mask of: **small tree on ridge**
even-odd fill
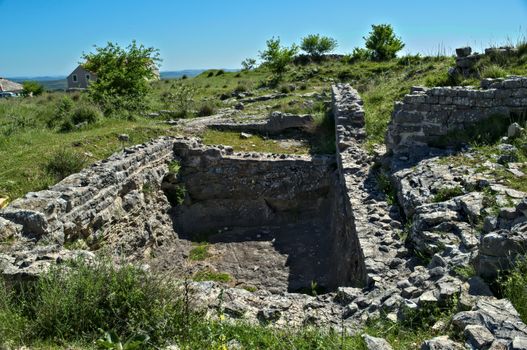
[[[396,57],[397,52],[404,48],[405,45],[400,38],[396,36],[392,27],[390,24],[382,24],[378,25],[372,25],[372,30],[367,37],[364,37],[366,49],[371,50],[373,60],[388,60]]]
[[[337,41],[335,39],[317,34],[313,34],[302,38],[302,42],[300,48],[314,58],[319,58],[323,55],[330,52],[334,50],[338,47]]]

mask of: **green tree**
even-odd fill
[[[300,48],[311,56],[315,58],[320,58],[321,56],[334,50],[338,47],[338,43],[335,39],[317,34],[313,34],[307,36],[302,39],[302,43]]]
[[[139,45],[134,41],[125,48],[110,42],[104,47],[95,47],[95,53],[83,54],[84,68],[96,74],[98,79],[90,84],[89,91],[91,98],[103,108],[106,113],[120,110],[135,111],[146,108],[146,97],[151,91],[149,80],[156,78],[155,69],[160,61],[158,49]]]
[[[247,58],[241,62],[242,70],[245,71],[249,71],[255,68],[256,64],[256,60],[252,58]]]
[[[367,37],[362,38],[366,41],[365,45],[367,49],[371,50],[373,60],[388,60],[396,57],[397,52],[404,48],[405,45],[400,38],[396,36],[391,25],[387,24],[382,24],[378,25],[372,25],[372,30]]]
[[[275,39],[274,37],[265,42],[267,46],[266,51],[260,52],[260,56],[266,66],[268,66],[272,72],[275,76],[275,80],[279,81],[287,70],[287,66],[291,63],[294,57],[298,51],[298,47],[294,44],[290,47],[282,47],[280,44],[280,38]]]
[[[39,83],[35,81],[26,81],[22,83],[23,87],[23,91],[22,94],[25,96],[36,96],[41,95],[44,91],[44,86]]]

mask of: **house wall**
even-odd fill
[[[68,89],[74,89],[79,88],[84,89],[88,88],[90,81],[94,81],[98,78],[95,74],[88,71],[81,66],[79,66],[67,77],[67,81]],[[73,76],[76,75],[77,77],[77,81],[74,81]],[[89,80],[85,77],[89,74],[90,78]]]

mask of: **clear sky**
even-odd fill
[[[0,76],[67,75],[78,63],[83,52],[91,50],[94,44],[101,46],[110,40],[126,46],[133,38],[141,43],[158,48],[163,59],[161,71],[195,68],[238,68],[244,58],[255,57],[265,44],[265,39],[278,35],[286,45],[297,41],[306,34],[318,33],[334,37],[339,43],[338,53],[348,53],[356,46],[363,46],[362,37],[368,33],[371,24],[391,23],[406,44],[405,53],[436,54],[440,48],[450,55],[455,47],[468,44],[479,50],[492,44],[505,43],[508,38],[514,42],[527,33],[527,0],[336,0],[105,0],[0,0]]]

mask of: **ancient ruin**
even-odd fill
[[[394,320],[403,317],[403,310],[430,304],[447,304],[458,298],[463,309],[453,318],[456,327],[470,335],[482,329],[489,334],[485,344],[508,344],[527,338],[527,327],[508,301],[496,299],[483,278],[491,279],[517,254],[527,249],[527,194],[501,186],[465,167],[452,168],[437,159],[453,151],[436,147],[439,140],[500,114],[506,118],[527,108],[527,78],[510,78],[503,80],[484,80],[481,89],[457,88],[414,88],[395,109],[387,136],[388,155],[377,159],[365,150],[364,112],[359,94],[347,83],[332,86],[332,107],[336,133],[336,155],[301,156],[234,152],[231,147],[205,145],[197,138],[162,138],[126,149],[67,178],[47,190],[27,194],[0,211],[0,237],[16,236],[21,238],[10,251],[0,254],[0,267],[4,276],[14,279],[37,277],[47,266],[77,256],[96,258],[93,252],[104,249],[159,270],[172,271],[179,278],[202,271],[224,272],[232,277],[228,283],[192,282],[198,306],[213,311],[222,291],[225,313],[231,318],[278,325],[314,324],[352,331],[367,319],[381,313]],[[304,127],[307,117],[274,116],[269,122],[253,125],[215,123],[216,128],[257,131]],[[489,187],[510,199],[494,218],[487,210],[482,190]],[[384,164],[397,194],[394,204],[378,186],[378,164]],[[188,263],[189,255],[196,244],[206,244],[211,258]],[[456,270],[475,263],[478,275],[463,281]],[[433,196],[443,187],[461,188],[456,196],[439,200]],[[474,221],[481,216],[485,223],[481,241],[474,234]],[[416,257],[415,252],[431,257],[427,264]],[[306,293],[309,288],[318,290],[318,297]],[[430,343],[450,340],[434,339]]]

